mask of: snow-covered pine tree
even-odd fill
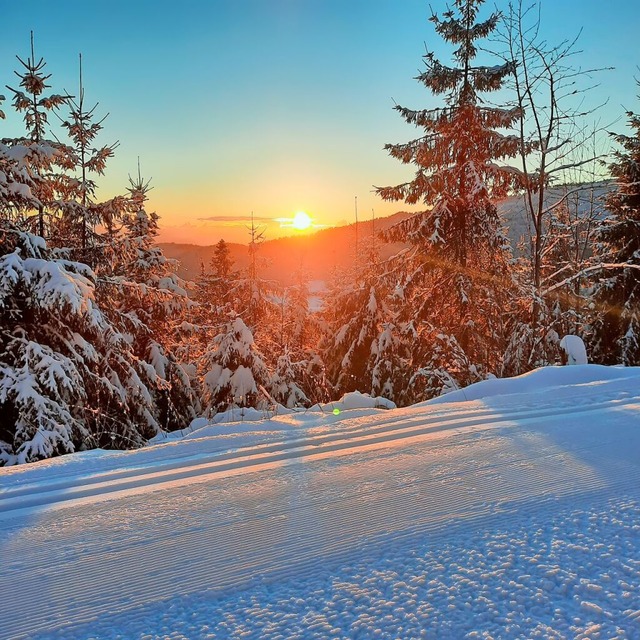
[[[159,422],[166,431],[183,428],[194,418],[197,406],[195,382],[187,366],[180,363],[175,352],[180,345],[180,326],[191,306],[185,284],[174,272],[174,261],[168,259],[157,245],[158,214],[146,210],[150,182],[142,179],[139,166],[137,178],[130,178],[128,210],[123,217],[123,233],[119,241],[120,249],[112,276],[101,278],[99,282],[101,300],[112,308],[114,320],[130,337],[133,350],[137,357],[151,365],[157,377],[156,384],[151,388],[158,411]]]
[[[233,269],[233,262],[229,247],[224,239],[220,239],[215,247],[214,252],[208,265],[202,264],[200,273],[195,283],[193,297],[199,306],[196,313],[202,326],[214,326],[226,320],[226,313],[231,309],[234,298],[233,293],[236,287],[236,282],[238,275]]]
[[[640,265],[640,116],[632,111],[627,112],[631,134],[612,134],[614,139],[622,148],[616,151],[614,163],[609,167],[616,180],[616,189],[607,199],[607,208],[611,214],[603,223],[598,232],[597,245],[598,258],[603,263]],[[594,299],[597,316],[594,324],[593,357],[598,363],[609,364],[640,365],[640,272],[637,268],[623,267],[603,274],[595,286]]]
[[[268,295],[268,284],[259,277],[258,262],[259,245],[265,240],[264,229],[255,224],[253,212],[251,212],[251,225],[249,229],[250,241],[248,246],[249,262],[246,274],[238,279],[234,288],[235,305],[235,311],[241,315],[248,326],[255,335],[259,332],[261,323],[273,310],[272,300]]]
[[[87,448],[128,448],[141,445],[159,430],[148,388],[151,377],[150,367],[135,357],[125,336],[118,332],[95,303],[95,275],[86,265],[58,258],[49,250],[41,237],[22,231],[8,222],[3,222],[0,237],[0,417],[0,465],[27,462]]]
[[[208,346],[212,340],[224,327],[232,310],[232,303],[235,298],[233,294],[237,274],[233,268],[233,263],[227,243],[222,238],[217,244],[212,257],[208,265],[201,263],[201,270],[193,285],[191,296],[192,300],[196,303],[191,310],[189,319],[182,323],[183,333],[185,337],[184,345],[181,351],[184,361],[197,362],[205,355]]]
[[[204,268],[198,293],[198,302],[204,302],[205,306],[209,306],[209,313],[214,321],[226,323],[231,316],[240,315],[261,348],[269,345],[277,339],[271,336],[270,328],[272,319],[278,316],[275,288],[275,283],[264,280],[260,275],[259,262],[259,246],[264,240],[264,229],[256,225],[252,211],[251,224],[248,228],[250,239],[248,247],[248,268],[237,271],[234,270],[227,244],[223,240],[217,244],[209,269]]]
[[[303,389],[301,384],[304,371],[304,363],[294,359],[293,355],[286,346],[284,351],[278,356],[275,369],[269,380],[269,394],[277,403],[289,408],[309,406],[310,401]]]
[[[414,179],[404,184],[376,189],[383,199],[425,205],[427,209],[390,228],[387,239],[407,241],[413,250],[403,258],[405,275],[401,280],[405,304],[404,322],[415,320],[417,340],[413,346],[414,372],[423,371],[435,346],[431,341],[442,334],[442,366],[457,369],[461,363],[470,363],[454,375],[457,384],[468,384],[489,371],[498,369],[504,348],[505,330],[502,317],[507,289],[511,286],[509,247],[500,227],[495,200],[506,195],[518,184],[520,172],[502,163],[518,153],[519,137],[500,132],[512,127],[522,115],[519,108],[503,109],[486,105],[479,94],[498,90],[515,66],[510,62],[495,66],[474,66],[477,50],[476,41],[491,34],[499,20],[496,12],[483,22],[475,22],[482,0],[455,0],[454,9],[430,18],[438,34],[455,46],[453,67],[445,66],[430,52],[425,55],[426,70],[417,77],[435,95],[446,94],[446,105],[437,109],[413,110],[397,105],[396,109],[408,123],[423,129],[422,137],[407,143],[386,145],[390,154],[404,163],[418,166]],[[443,345],[456,345],[448,357]]]
[[[226,297],[227,301],[226,308],[241,317],[251,332],[257,348],[263,355],[266,363],[271,372],[275,369],[278,358],[281,354],[276,327],[280,316],[278,303],[279,291],[278,283],[264,279],[260,273],[259,247],[265,238],[265,230],[256,224],[252,211],[251,218],[251,225],[248,229],[250,238],[248,249],[248,267],[231,278],[231,284]]]
[[[67,130],[75,151],[79,176],[67,178],[63,183],[63,192],[57,206],[61,213],[52,230],[52,238],[57,245],[67,247],[72,250],[74,258],[94,267],[100,257],[94,254],[96,246],[100,246],[99,235],[95,233],[96,225],[104,225],[107,218],[111,217],[111,202],[103,203],[95,203],[96,183],[90,174],[103,175],[109,158],[113,157],[114,151],[118,143],[96,147],[96,139],[103,128],[103,123],[108,114],[100,119],[96,119],[95,112],[98,104],[86,109],[82,70],[82,54],[79,59],[79,98],[68,97],[69,114],[67,119],[62,121],[63,128]]]
[[[43,58],[36,61],[34,51],[34,40],[32,31],[31,36],[31,55],[24,60],[16,56],[23,68],[21,72],[15,72],[20,80],[19,89],[6,86],[13,94],[13,107],[23,115],[27,131],[27,138],[6,139],[2,141],[6,146],[22,148],[21,160],[24,167],[28,172],[31,182],[31,190],[37,201],[35,219],[25,211],[21,211],[23,219],[13,221],[25,225],[43,238],[48,230],[45,218],[52,213],[48,211],[61,189],[65,176],[60,171],[74,169],[76,159],[72,149],[56,141],[47,140],[45,136],[50,112],[54,112],[67,102],[68,97],[57,94],[44,95],[45,91],[50,88],[46,81],[51,77],[43,72],[46,64]]]
[[[319,314],[311,312],[309,308],[309,274],[302,264],[293,277],[294,283],[286,288],[278,295],[280,299],[279,327],[274,320],[270,329],[279,336],[272,343],[272,350],[277,354],[270,389],[270,393],[275,400],[285,406],[306,406],[327,400],[327,383],[324,366],[319,354],[318,346],[322,333]]]
[[[371,348],[371,395],[385,397],[398,404],[405,404],[403,395],[409,385],[410,380],[408,376],[411,360],[411,345],[416,336],[413,322],[398,322],[399,314],[397,310],[400,300],[392,298],[387,303],[393,310],[391,316],[380,324],[378,336]]]
[[[248,269],[237,272],[233,271],[227,244],[218,242],[209,273],[205,271],[200,279],[197,294],[200,305],[199,320],[207,330],[201,334],[209,337],[198,364],[204,381],[204,403],[211,413],[234,407],[254,407],[266,405],[268,398],[261,389],[271,396],[271,374],[278,366],[279,358],[285,354],[279,339],[280,333],[276,327],[279,313],[275,283],[263,280],[259,275],[258,250],[264,238],[264,230],[256,225],[252,214],[251,218]],[[280,390],[285,385],[284,378],[291,370],[284,360],[280,362],[280,375],[276,384]]]
[[[213,339],[200,363],[200,368],[203,381],[203,409],[213,414],[235,408],[253,407],[258,408],[266,408],[269,403],[268,398],[262,392],[260,387],[266,390],[270,383],[270,375],[261,353],[257,350],[252,333],[241,317],[236,315],[231,317],[222,330]]]
[[[394,358],[390,349],[397,350],[397,328],[394,323],[396,317],[391,307],[390,292],[388,284],[378,271],[377,264],[373,260],[365,264],[359,261],[358,266],[335,274],[326,297],[323,314],[326,327],[322,347],[322,353],[334,394],[338,395],[355,390],[365,393],[383,394],[394,402],[400,390],[398,383],[403,367],[391,369]]]

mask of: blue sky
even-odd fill
[[[392,110],[394,102],[420,109],[442,104],[413,79],[421,69],[425,44],[447,63],[451,51],[433,32],[428,1],[416,0],[222,0],[171,2],[139,0],[102,2],[33,1],[29,3],[3,2],[3,22],[8,26],[0,43],[0,85],[14,83],[15,55],[28,56],[29,30],[35,31],[36,55],[46,57],[54,91],[77,91],[77,58],[82,51],[87,102],[100,102],[98,113],[110,113],[101,142],[121,141],[116,155],[101,182],[104,197],[122,191],[140,156],[143,173],[153,178],[150,207],[160,214],[166,237],[209,243],[220,238],[241,240],[247,235],[244,226],[206,222],[201,218],[249,216],[286,217],[304,209],[320,224],[333,224],[352,219],[354,198],[357,194],[361,216],[387,215],[404,208],[402,204],[382,203],[372,192],[372,185],[394,184],[410,177],[412,171],[386,155],[384,143],[410,140],[416,132]],[[588,99],[594,104],[609,101],[598,117],[605,123],[623,116],[616,128],[624,128],[623,107],[637,109],[635,78],[640,57],[637,35],[640,24],[640,6],[633,0],[603,2],[571,0],[542,1],[543,29],[551,44],[583,32],[577,48],[585,51],[573,61],[583,67],[615,66],[616,70],[599,75],[600,86]],[[0,136],[19,135],[22,124],[9,112],[7,121],[0,123]],[[445,10],[444,2],[430,1],[435,12]],[[488,15],[493,5],[486,3],[480,17]],[[278,228],[270,227],[267,236],[278,235]]]

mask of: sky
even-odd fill
[[[247,243],[251,212],[269,239],[293,232],[286,225],[298,211],[306,211],[317,228],[353,222],[357,203],[359,219],[390,215],[409,206],[381,201],[372,189],[410,180],[413,170],[388,156],[383,145],[411,140],[417,132],[392,109],[395,103],[422,110],[443,104],[414,79],[422,69],[425,46],[448,64],[452,50],[436,35],[427,17],[447,9],[442,0],[184,0],[180,3],[158,0],[91,2],[36,0],[26,3],[0,0],[0,11],[5,27],[0,44],[0,85],[16,86],[17,56],[29,56],[29,32],[34,30],[36,57],[45,57],[53,92],[78,93],[78,53],[82,53],[86,104],[99,103],[96,114],[108,114],[99,143],[120,143],[100,183],[100,198],[122,193],[140,162],[143,175],[152,179],[149,207],[160,215],[161,240],[211,245],[221,239]],[[638,85],[640,6],[635,0],[612,0],[605,9],[601,0],[542,0],[542,29],[550,44],[581,34],[573,63],[583,67],[616,67],[597,76],[598,87],[588,96],[594,105],[607,101],[596,117],[624,131],[624,109],[638,109]],[[23,125],[6,101],[7,120],[0,122],[0,138],[22,135]],[[485,3],[479,18],[488,17],[494,3]]]

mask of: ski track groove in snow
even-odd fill
[[[192,460],[174,460],[165,464],[65,479],[48,487],[35,483],[6,489],[2,494],[0,639],[92,638],[91,624],[113,615],[144,626],[145,612],[160,602],[187,596],[228,599],[250,587],[279,593],[287,581],[323,579],[325,567],[347,563],[367,550],[427,543],[439,548],[460,529],[468,539],[473,533],[522,521],[539,522],[578,503],[605,502],[610,495],[640,498],[640,439],[637,414],[624,412],[638,399],[594,390],[560,406],[530,405],[494,409],[442,408],[425,416],[424,409],[357,420],[354,428],[337,429],[328,434],[258,446]],[[570,637],[599,637],[591,619],[607,619],[606,601],[599,596],[602,586],[594,580],[577,586],[571,610],[577,631]],[[245,610],[248,637],[328,637],[331,629],[326,619],[306,624],[309,635],[269,633]],[[639,633],[619,638],[640,637],[638,587],[627,600],[624,617]],[[632,585],[640,583],[640,563],[631,559],[619,564],[619,574]],[[514,566],[508,579],[526,584],[531,568]],[[361,637],[396,637],[377,619],[382,635],[371,629]],[[459,595],[466,593],[464,572],[455,579]],[[535,637],[568,637],[544,631]],[[495,562],[510,563],[512,550]],[[228,637],[202,634],[175,638]],[[96,505],[96,496],[111,498]],[[175,636],[157,631],[156,638]],[[487,626],[499,624],[487,618]]]
[[[213,455],[209,461],[186,462],[180,461],[148,469],[132,469],[107,473],[92,477],[75,478],[69,481],[10,489],[0,493],[0,518],[10,516],[15,509],[20,510],[63,502],[102,497],[107,499],[109,493],[130,490],[148,491],[161,488],[162,484],[179,480],[202,481],[203,476],[239,471],[292,459],[342,451],[350,452],[355,447],[392,444],[396,440],[412,438],[453,429],[474,431],[484,428],[505,428],[505,423],[516,422],[521,424],[531,420],[538,420],[545,417],[598,411],[611,405],[611,399],[581,407],[548,408],[535,411],[476,411],[469,413],[455,414],[447,419],[438,417],[428,420],[417,418],[411,419],[391,428],[389,424],[350,431],[342,431],[313,438],[270,444],[223,454]]]

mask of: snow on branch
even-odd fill
[[[602,263],[588,267],[541,292],[541,296],[545,296],[557,290],[578,279],[585,277],[586,275],[600,271],[609,270],[628,269],[632,269],[640,271],[640,264],[625,263]]]

